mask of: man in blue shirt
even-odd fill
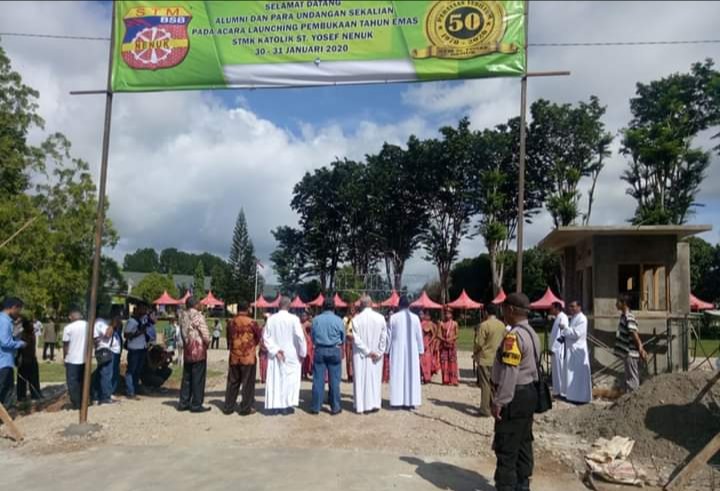
[[[14,320],[18,319],[23,307],[23,303],[19,298],[9,297],[2,302],[2,310],[0,313],[0,403],[6,406],[9,405],[9,398],[13,391],[14,385],[15,351],[24,348],[26,345],[25,341],[15,340],[13,336],[13,324]]]
[[[332,416],[341,413],[340,396],[340,388],[342,349],[345,339],[345,329],[342,319],[334,313],[334,300],[329,295],[324,304],[324,312],[313,320],[312,329],[312,340],[315,348],[313,376],[312,403],[310,412],[317,415],[320,411],[324,396],[324,383],[327,371],[329,373],[329,396]]]

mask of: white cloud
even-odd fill
[[[380,125],[368,110],[352,125],[306,120],[298,121],[299,133],[294,133],[252,112],[252,94],[238,93],[229,105],[210,93],[188,92],[118,95],[114,109],[109,183],[110,213],[122,237],[116,256],[141,246],[175,247],[226,255],[233,221],[240,207],[244,207],[256,247],[264,263],[275,245],[268,231],[278,225],[295,223],[296,218],[288,206],[292,187],[304,173],[339,157],[357,158],[378,149],[383,141],[402,144],[410,134],[433,135],[438,121],[450,123],[467,114],[477,129],[502,122],[519,113],[519,80],[488,79],[453,83],[410,84],[402,99],[411,111],[410,117]],[[541,97],[560,102],[574,102],[595,93],[608,106],[607,125],[616,133],[629,119],[628,103],[637,81],[648,81],[676,71],[686,71],[691,63],[709,57],[720,58],[718,44],[648,47],[530,48],[530,70],[571,69],[572,77],[530,80],[530,101]],[[40,106],[49,131],[62,130],[73,141],[75,153],[98,168],[104,104],[103,96],[68,96],[70,90],[103,88],[106,82],[107,43],[6,37],[1,42],[27,83],[41,91]],[[709,2],[655,2],[650,9],[647,2],[532,2],[530,42],[683,39],[714,38],[720,4]],[[0,7],[0,31],[16,31],[107,36],[109,32],[107,5],[90,2],[1,2]],[[619,177],[625,162],[615,155],[600,178],[593,223],[621,223],[631,215],[635,205],[626,195]],[[699,211],[695,221],[718,222],[720,173],[716,157],[699,199],[711,206]],[[419,284],[435,275],[433,266],[423,262],[420,250],[406,269]],[[545,236],[551,224],[545,213],[526,229],[527,245]],[[480,238],[462,242],[461,256],[474,256],[484,249]],[[707,237],[718,240],[717,230]]]

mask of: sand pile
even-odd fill
[[[698,372],[660,375],[644,383],[636,393],[625,395],[609,406],[601,407],[595,405],[583,407],[573,411],[565,411],[562,420],[553,422],[563,431],[577,434],[591,442],[598,437],[611,438],[616,435],[628,437],[636,441],[632,457],[644,459],[654,458],[669,463],[679,463],[689,454],[702,448],[720,429],[720,373]]]

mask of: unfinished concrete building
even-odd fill
[[[642,338],[652,356],[647,367],[651,373],[687,369],[687,316],[689,312],[690,283],[689,244],[682,239],[711,230],[711,225],[684,225],[680,226],[583,226],[559,227],[547,235],[540,243],[540,247],[562,254],[564,290],[559,294],[565,301],[576,300],[581,301],[589,321],[589,343],[593,368],[593,377],[595,385],[610,385],[622,371],[622,366],[612,352],[619,315],[616,309],[616,299],[620,293],[630,294]]]

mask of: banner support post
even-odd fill
[[[525,62],[525,72],[521,81],[521,102],[519,155],[518,178],[518,205],[516,255],[516,292],[522,292],[523,287],[522,280],[523,269],[524,225],[524,211],[525,187],[526,143],[527,100],[528,46],[529,25],[528,18],[529,0],[524,0],[524,21],[525,38],[524,42]]]
[[[113,96],[111,80],[112,80],[113,57],[115,44],[115,5],[112,1],[111,39],[109,53],[108,73],[106,94],[103,137],[97,212],[96,219],[90,295],[87,318],[85,362],[81,405],[79,413],[79,424],[83,426],[87,421],[90,393],[92,359],[94,346],[93,334],[96,315],[100,275],[103,230],[105,218],[107,171],[108,164]]]

